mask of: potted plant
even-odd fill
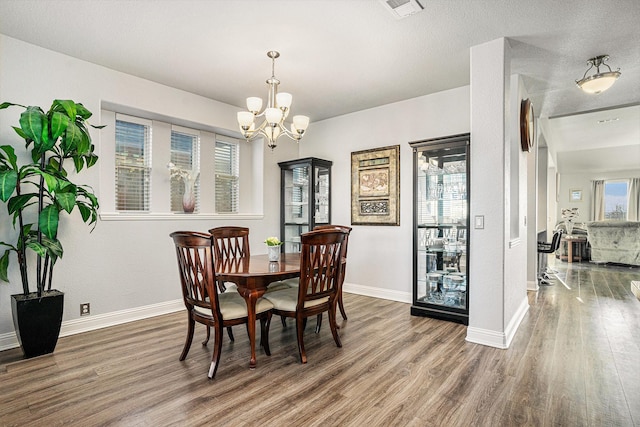
[[[54,265],[63,255],[63,247],[58,238],[61,214],[65,212],[69,214],[77,207],[84,222],[95,227],[97,219],[98,200],[90,187],[73,183],[65,166],[66,160],[71,160],[76,173],[97,163],[98,157],[95,153],[86,121],[93,114],[82,105],[70,100],[54,100],[48,112],[37,106],[26,106],[5,102],[0,105],[0,110],[15,106],[23,108],[16,132],[25,142],[26,153],[17,155],[13,145],[0,145],[0,200],[6,204],[9,216],[13,218],[13,226],[17,231],[13,242],[0,241],[0,245],[6,248],[0,259],[0,279],[9,283],[8,270],[11,254],[16,253],[23,293],[12,296],[13,319],[17,336],[25,357],[32,357],[53,352],[59,335],[63,309],[63,293],[52,288]],[[29,272],[34,275],[35,291],[30,288]],[[91,126],[98,129],[104,126]]]

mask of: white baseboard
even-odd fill
[[[184,304],[182,299],[181,299],[161,303],[103,314],[88,316],[62,322],[60,337],[67,336],[139,320],[179,311],[185,309]],[[15,332],[0,334],[0,351],[18,347],[19,345]]]
[[[530,291],[538,291],[539,289],[538,281],[536,280],[534,281],[527,281],[527,290]]]
[[[398,291],[368,286],[348,283],[343,283],[343,292],[373,297],[383,299],[406,303],[412,303],[412,294],[409,292]]]
[[[467,329],[466,341],[502,349],[508,349],[518,328],[529,308],[529,307],[526,295],[513,317],[511,319],[504,332],[490,330],[469,326]]]

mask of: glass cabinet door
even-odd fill
[[[466,323],[468,318],[468,226],[469,222],[468,187],[468,135],[412,143],[414,150],[414,207],[415,211],[414,238],[414,290],[412,314],[432,316]]]
[[[281,169],[281,237],[283,241],[282,250],[286,252],[299,252],[301,248],[300,239],[300,234],[311,231],[317,224],[330,224],[330,209],[331,161],[314,158],[307,158],[278,163]]]

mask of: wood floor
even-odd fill
[[[233,344],[226,337],[216,380],[206,379],[211,347],[200,346],[205,330],[200,325],[187,360],[178,362],[186,329],[186,314],[177,313],[59,339],[55,355],[20,361],[19,349],[0,352],[0,425],[42,426],[201,426],[514,426],[640,426],[640,302],[630,293],[629,282],[640,278],[640,268],[610,267],[562,263],[554,285],[529,294],[531,307],[508,351],[465,342],[465,326],[409,315],[409,305],[345,293],[345,306],[350,319],[341,325],[342,349],[336,348],[326,321],[319,335],[314,334],[315,319],[307,326],[306,341],[309,364],[299,365],[293,322],[284,330],[277,318],[271,325],[271,358],[259,352],[257,370],[248,370],[249,346],[243,328],[234,327],[236,340]]]

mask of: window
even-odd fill
[[[151,127],[148,121],[131,117],[116,115],[115,138],[115,151],[116,211],[149,211],[150,197],[151,145]]]
[[[215,152],[215,209],[217,213],[237,213],[239,202],[239,148],[237,140],[219,135],[216,135]]]
[[[199,136],[197,132],[186,129],[180,129],[173,127],[171,133],[171,138],[170,161],[178,168],[189,172],[191,179],[191,183],[196,199],[196,211],[198,211],[199,203]],[[175,178],[171,180],[170,188],[171,212],[183,212],[182,200],[185,189],[185,182],[181,179]]]
[[[621,180],[619,181],[605,181],[604,197],[605,207],[605,220],[624,220],[627,218],[628,196],[628,180]]]

